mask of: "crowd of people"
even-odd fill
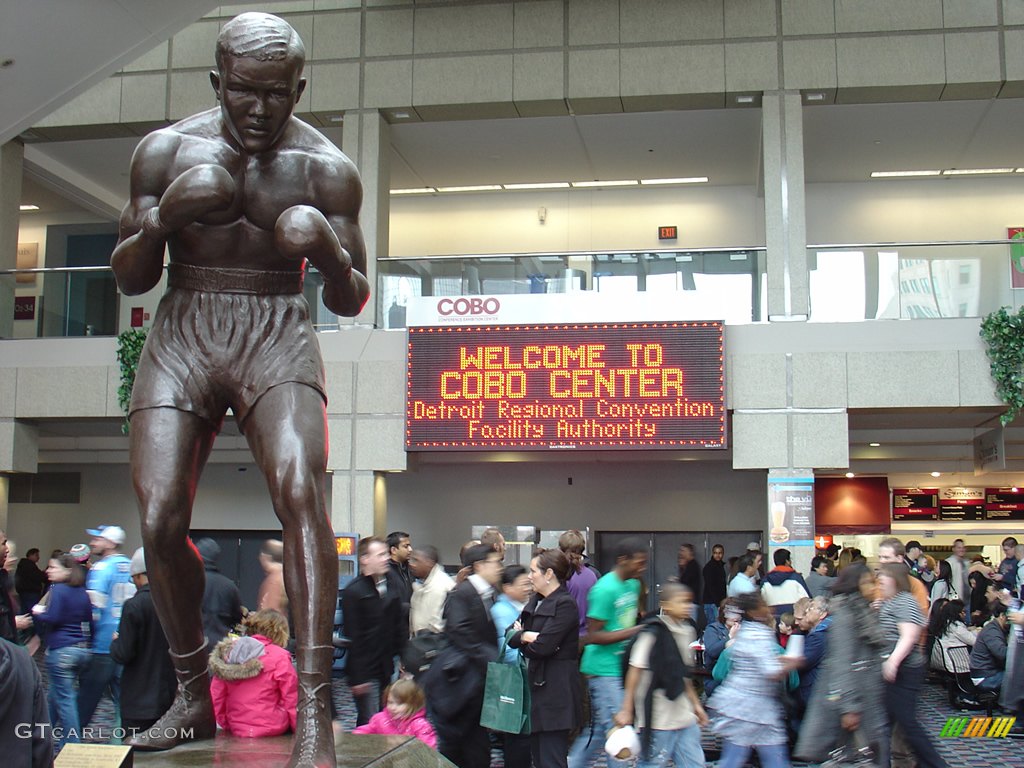
[[[788,767],[791,757],[819,763],[838,747],[869,748],[878,765],[946,766],[915,707],[929,669],[956,681],[962,707],[977,706],[964,691],[996,696],[1007,713],[1024,715],[1024,618],[1018,594],[1024,582],[1024,549],[1010,536],[1002,543],[1004,558],[996,565],[966,558],[966,543],[957,539],[948,558],[936,561],[915,541],[881,540],[875,569],[858,550],[824,551],[815,556],[805,577],[794,569],[788,549],[773,549],[769,569],[756,543],[733,558],[718,544],[702,568],[691,544],[680,547],[677,572],[660,580],[655,613],[646,613],[647,541],[621,541],[611,570],[602,575],[585,555],[586,539],[578,530],[565,531],[557,548],[536,551],[528,566],[505,562],[506,545],[499,529],[489,529],[462,548],[459,572],[447,574],[433,545],[414,545],[406,532],[361,539],[358,548],[359,574],[341,592],[346,677],[356,705],[356,734],[402,734],[418,738],[461,768],[489,767],[492,748],[502,748],[507,768],[586,768],[604,748],[608,734],[628,727],[640,734],[636,751],[607,756],[612,768],[635,756],[640,768],[704,766],[701,731],[709,727],[721,740],[720,768],[740,768],[755,750],[764,768]],[[150,728],[172,703],[177,679],[150,594],[143,549],[130,558],[120,552],[125,532],[115,525],[89,530],[91,544],[53,553],[44,572],[35,549],[18,563],[14,586],[4,570],[1,665],[13,665],[8,682],[41,688],[40,674],[18,642],[35,633],[45,647],[48,711],[31,714],[53,725],[47,738],[19,746],[41,754],[82,737],[104,692],[113,699],[121,732]],[[299,681],[289,648],[287,599],[280,585],[281,551],[272,541],[264,545],[260,560],[266,574],[257,609],[244,615],[235,584],[217,571],[218,546],[207,538],[195,543],[207,569],[204,621],[210,652],[210,688],[218,727],[240,737],[275,736],[295,730]],[[530,712],[522,731],[494,734],[480,724],[489,662],[525,666]]]

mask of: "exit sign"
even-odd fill
[[[658,236],[659,240],[672,240],[677,239],[677,226],[660,226],[658,229]]]

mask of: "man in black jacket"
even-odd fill
[[[501,554],[488,544],[470,546],[463,554],[463,565],[471,570],[470,575],[450,592],[444,613],[446,634],[449,645],[435,660],[423,678],[430,710],[438,737],[438,751],[460,768],[487,768],[490,763],[490,745],[487,730],[479,725],[488,662],[496,660],[498,653],[496,630],[489,610],[495,599],[494,590],[500,582],[502,573]]]
[[[121,723],[129,735],[149,729],[170,707],[176,690],[176,679],[167,641],[157,615],[150,591],[145,562],[144,550],[140,547],[133,556],[130,565],[131,578],[137,589],[136,594],[124,603],[118,630],[114,635],[110,647],[110,657],[117,663],[123,665],[120,702],[122,716]]]
[[[40,553],[38,548],[30,548],[18,563],[15,574],[15,587],[19,597],[21,614],[29,613],[33,605],[37,603],[46,589],[48,584],[46,573],[38,567]]]
[[[6,765],[30,768],[49,768],[53,763],[53,742],[47,710],[47,701],[43,691],[41,676],[37,666],[24,648],[0,638],[0,751]]]
[[[395,531],[388,534],[386,541],[389,552],[389,568],[399,590],[402,607],[403,620],[408,624],[413,586],[413,578],[410,572],[409,559],[413,550],[409,534],[403,531]]]
[[[6,568],[9,552],[6,534],[0,529],[0,638],[17,642],[16,611],[11,595],[12,587],[10,576]]]
[[[342,593],[342,618],[345,635],[351,642],[345,665],[346,675],[355,700],[357,713],[357,726],[364,724],[381,709],[381,696],[384,689],[390,682],[393,671],[393,659],[401,650],[408,635],[408,623],[403,623],[400,591],[389,567],[389,551],[385,541],[373,536],[360,540],[358,547],[360,575],[346,586]]]
[[[204,633],[210,650],[225,637],[242,619],[242,610],[239,590],[235,583],[219,571],[217,563],[221,550],[218,544],[211,538],[205,537],[198,540],[195,545],[203,561],[205,574],[205,582],[202,606]]]

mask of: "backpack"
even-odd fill
[[[408,640],[400,655],[402,667],[418,680],[429,668],[439,654],[448,647],[448,640],[444,633],[434,632],[430,630],[421,630]]]

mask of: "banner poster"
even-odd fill
[[[892,492],[892,521],[912,520],[939,520],[939,488],[894,488]]]
[[[1010,257],[1011,287],[1015,289],[1024,288],[1024,227],[1009,227],[1007,230],[1007,239],[1011,240],[1018,241],[1010,245]]]
[[[985,519],[999,521],[1017,521],[1024,520],[1024,492],[1016,487],[1012,488],[985,488]]]
[[[769,544],[770,548],[788,548],[801,546],[814,547],[814,477],[793,477],[768,475],[768,498],[770,517]]]
[[[939,520],[944,521],[979,521],[985,519],[985,490],[981,488],[950,487],[943,489],[939,504]]]

